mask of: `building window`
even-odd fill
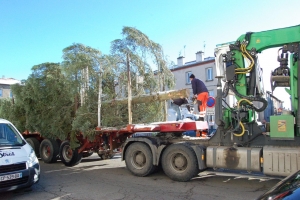
[[[187,72],[186,73],[186,84],[191,84],[190,78],[189,78],[192,73],[191,71]]]
[[[210,96],[214,97],[214,91],[212,90],[210,90],[208,91],[209,95]]]
[[[212,81],[213,79],[213,72],[212,68],[206,68],[206,80],[208,81]]]
[[[3,97],[3,91],[4,90],[0,89],[0,97]]]

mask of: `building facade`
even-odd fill
[[[16,84],[20,84],[22,83],[18,80],[11,78],[7,78],[4,77],[0,78],[0,99],[7,98],[12,98],[13,96],[11,90],[11,85]]]
[[[175,79],[175,89],[178,90],[188,88],[190,92],[189,98],[194,97],[191,83],[189,76],[193,73],[195,77],[203,81],[207,88],[209,93],[209,96],[216,97],[217,93],[217,84],[218,80],[214,77],[217,76],[216,72],[215,57],[210,57],[203,59],[203,52],[200,51],[196,53],[196,60],[187,62],[184,62],[184,57],[177,58],[177,65],[170,69],[174,75]],[[211,131],[216,129],[216,128],[214,115],[205,116],[207,120]],[[194,106],[194,113],[198,113],[197,103]]]
[[[193,96],[191,83],[189,77],[192,74],[194,74],[196,78],[202,80],[205,84],[209,92],[210,97],[211,96],[215,96],[217,93],[217,79],[215,78],[216,74],[215,60],[213,57],[205,58],[207,59],[202,59],[202,55],[204,53],[200,51],[196,53],[196,60],[184,63],[184,57],[181,57],[177,58],[177,65],[172,68],[171,71],[173,72],[175,79],[175,89],[178,90],[186,88],[190,88],[190,97],[192,97]]]

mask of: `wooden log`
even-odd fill
[[[182,89],[180,90],[172,90],[160,92],[153,94],[149,94],[136,96],[132,96],[132,104],[146,103],[148,102],[159,101],[163,101],[171,99],[184,98],[188,98],[190,94],[189,89]],[[110,104],[116,103],[120,104],[124,104],[128,103],[128,99],[126,98],[119,98],[121,99],[116,99],[108,101],[104,101],[103,104],[112,103]]]

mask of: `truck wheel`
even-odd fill
[[[150,149],[146,144],[140,142],[136,142],[132,144],[131,144],[126,151],[125,156],[125,161],[127,169],[133,174],[137,176],[146,176],[152,173],[156,168],[156,167],[153,163],[153,158],[152,153]]]
[[[76,165],[80,163],[82,159],[82,153],[78,153],[78,149],[77,147],[74,151],[71,147],[69,141],[63,141],[60,147],[59,153],[61,160],[65,165],[70,167]]]
[[[91,156],[94,152],[92,151],[84,151],[86,152],[82,152],[82,156],[83,158]]]
[[[178,181],[183,181],[181,182],[189,181],[189,180],[197,175],[199,171],[198,168],[197,158],[195,153],[192,148],[188,144],[184,143],[180,143],[176,144],[173,144],[168,147],[167,148],[164,152],[162,156],[162,167],[166,175],[173,180]]]
[[[35,152],[35,153],[38,158],[40,156],[39,151],[40,147],[40,143],[36,138],[32,137],[31,138],[27,138],[26,140],[31,147],[32,147]]]
[[[40,156],[42,160],[46,163],[52,163],[57,161],[57,157],[59,152],[59,147],[56,141],[57,140],[49,139],[45,139],[41,142],[40,147]]]

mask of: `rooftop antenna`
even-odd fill
[[[186,45],[184,45],[184,58],[185,56],[185,49]]]
[[[206,45],[204,40],[203,45],[204,50],[203,55],[205,55],[205,47]]]

